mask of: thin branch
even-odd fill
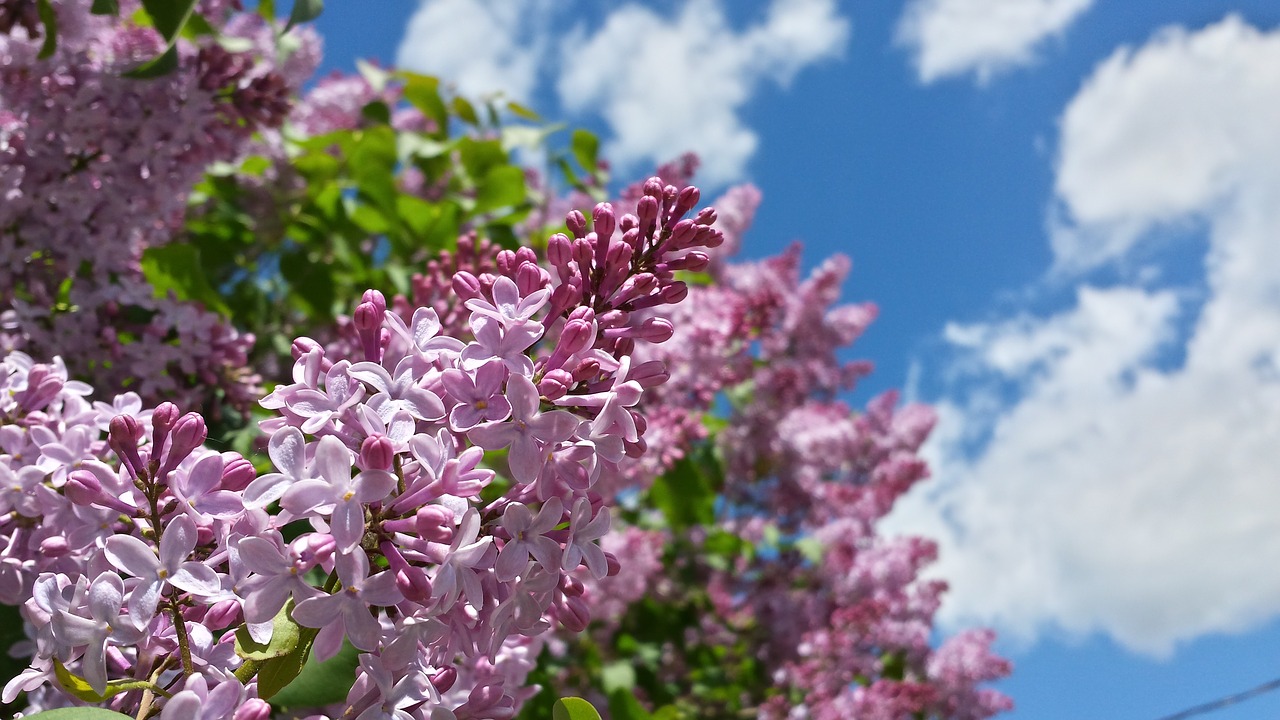
[[[1182,720],[1193,716],[1218,710],[1238,703],[1280,688],[1280,677],[1262,684],[1251,689],[1186,709],[1171,715],[1161,717],[1159,720]]]

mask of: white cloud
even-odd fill
[[[1159,252],[1153,231],[1193,218],[1209,231],[1203,288],[1191,296],[1179,288],[1141,286],[1080,287],[1074,307],[1044,320],[1028,316],[947,330],[967,358],[955,371],[976,384],[973,394],[956,396],[942,406],[945,432],[931,448],[940,482],[909,498],[894,519],[898,529],[923,530],[944,539],[939,574],[952,581],[953,593],[944,609],[950,622],[989,622],[1031,638],[1048,627],[1075,633],[1104,632],[1132,649],[1160,654],[1200,634],[1248,629],[1280,613],[1280,362],[1280,111],[1280,30],[1264,33],[1233,17],[1198,31],[1167,29],[1138,50],[1121,49],[1099,66],[1063,114],[1057,189],[1059,225],[1051,237],[1059,267],[1072,271],[1123,261],[1139,241]]]
[[[763,21],[739,32],[730,27],[719,1],[695,0],[684,5],[678,17],[667,19],[640,5],[626,5],[614,11],[594,33],[580,28],[567,44],[558,88],[563,104],[573,112],[598,112],[609,124],[614,136],[607,148],[608,155],[623,165],[660,162],[682,151],[696,151],[703,159],[702,178],[712,185],[740,178],[759,141],[756,134],[742,121],[741,112],[764,78],[786,85],[804,66],[839,55],[848,40],[849,26],[832,0],[773,0]]]
[[[833,0],[771,0],[763,18],[741,30],[732,27],[721,0],[689,0],[674,17],[667,17],[641,4],[622,4],[609,11],[598,29],[580,25],[564,33],[571,6],[551,0],[422,0],[399,48],[398,63],[405,68],[441,75],[470,95],[501,91],[524,102],[533,102],[543,79],[552,78],[561,103],[572,113],[601,116],[612,134],[605,151],[610,160],[628,171],[641,164],[647,169],[691,150],[702,158],[700,179],[707,187],[741,179],[759,141],[740,114],[766,79],[785,87],[805,67],[840,55],[849,40],[850,25]]]
[[[403,68],[436,75],[455,84],[465,95],[477,96],[498,92],[523,102],[532,101],[550,40],[548,29],[552,6],[549,0],[423,0],[409,22],[397,53],[397,65]]]
[[[980,82],[985,82],[996,73],[1033,62],[1035,49],[1047,38],[1061,34],[1068,25],[1091,6],[1095,0],[912,0],[905,10],[898,27],[898,42],[909,47],[914,53],[918,76],[926,83],[945,77],[974,72]]]

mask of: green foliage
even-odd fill
[[[156,692],[161,689],[153,683],[143,680],[133,680],[123,679],[108,681],[104,693],[98,693],[87,680],[69,671],[58,659],[53,658],[55,676],[60,686],[69,693],[80,700],[91,703],[101,703],[121,693],[136,690],[150,689]]]
[[[556,701],[553,707],[552,714],[553,720],[601,720],[601,716],[589,702],[577,697],[566,697]]]
[[[171,293],[181,300],[199,301],[209,310],[226,314],[227,308],[221,297],[209,283],[205,275],[200,251],[194,245],[174,244],[152,247],[144,251],[141,263],[144,276],[153,287],[155,297],[165,297]]]
[[[676,532],[698,525],[709,525],[714,521],[716,496],[723,483],[723,474],[710,444],[704,444],[675,464],[673,468],[657,479],[648,493],[648,502],[662,512],[668,525]]]
[[[323,10],[324,4],[323,0],[295,0],[292,8],[284,31],[287,32],[297,25],[317,19],[321,14]]]
[[[235,650],[237,655],[248,660],[261,661],[287,656],[297,648],[301,637],[302,628],[292,619],[291,614],[294,604],[291,597],[273,619],[273,633],[267,644],[255,642],[249,634],[247,626],[241,626],[235,633]]]
[[[44,39],[41,49],[37,55],[38,59],[46,59],[52,56],[56,49],[58,30],[57,14],[48,0],[37,0],[37,13],[43,25]]]
[[[333,658],[318,663],[313,657],[308,659],[295,679],[270,697],[272,704],[282,708],[300,708],[315,707],[344,701],[355,680],[359,654],[356,648],[345,642],[342,648]]]

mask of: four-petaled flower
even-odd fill
[[[359,544],[365,532],[365,505],[385,498],[396,485],[396,476],[384,470],[364,470],[352,477],[352,455],[342,442],[333,436],[325,436],[319,440],[314,461],[314,469],[321,477],[301,480],[288,489],[281,498],[281,506],[296,517],[312,514],[331,515],[330,530],[341,552],[348,552]]]
[[[344,634],[356,648],[369,652],[376,650],[381,636],[381,626],[371,612],[370,606],[390,606],[402,601],[403,596],[396,586],[394,573],[386,571],[369,576],[369,562],[363,550],[337,557],[336,568],[341,587],[331,595],[323,595],[302,601],[293,610],[293,619],[303,626],[321,629],[315,639],[314,650],[317,660],[323,660],[333,656],[340,648]]]
[[[132,589],[129,601],[129,611],[133,621],[143,628],[154,615],[165,586],[169,585],[198,596],[210,596],[219,592],[220,584],[217,574],[203,562],[187,560],[197,545],[197,532],[193,522],[187,515],[179,515],[170,520],[164,529],[159,546],[159,558],[151,547],[136,537],[116,534],[105,541],[105,554],[113,566],[138,578],[140,582]]]

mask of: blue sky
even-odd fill
[[[939,407],[944,421],[929,449],[936,476],[891,517],[893,529],[936,536],[944,549],[938,572],[953,583],[944,621],[995,626],[1018,669],[1002,687],[1019,704],[1013,718],[1155,718],[1280,675],[1280,223],[1280,5],[1264,0],[920,0],[850,3],[827,0],[703,0],[633,4],[504,0],[399,0],[376,5],[331,2],[317,25],[327,42],[325,69],[351,71],[356,57],[374,57],[455,78],[467,92],[509,90],[546,115],[599,130],[626,178],[686,149],[701,152],[714,185],[755,182],[765,197],[744,254],[760,257],[802,239],[810,263],[840,251],[855,261],[845,297],[879,303],[882,316],[855,350],[878,365],[853,401],[898,386]],[[1280,692],[1212,715],[1225,720],[1280,716]]]

